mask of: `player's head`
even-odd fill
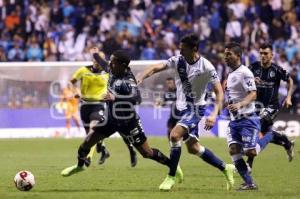
[[[267,43],[264,43],[260,45],[260,49],[259,49],[261,64],[264,66],[270,66],[272,61],[273,55],[272,50],[273,52],[273,48],[271,44]]]
[[[175,82],[174,78],[170,77],[168,78],[167,78],[165,82],[167,90],[170,91],[171,91],[175,90],[176,86],[175,87]]]
[[[231,42],[225,45],[225,49],[224,56],[226,64],[231,68],[235,69],[237,66],[238,68],[241,63],[242,49],[239,43]]]
[[[193,54],[198,52],[199,45],[200,41],[198,36],[194,34],[187,34],[189,35],[185,35],[183,38],[182,37],[179,45],[180,53],[181,55],[185,57],[191,57]]]
[[[113,74],[119,76],[119,75],[123,75],[126,70],[127,69],[129,68],[130,58],[126,51],[122,50],[116,50],[111,56],[110,61],[110,65],[109,63],[112,73]]]

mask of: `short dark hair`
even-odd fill
[[[272,51],[273,51],[273,47],[272,44],[268,43],[262,43],[260,46],[261,49],[267,49],[268,48]]]
[[[225,48],[227,48],[231,50],[237,55],[241,56],[242,54],[242,49],[240,44],[235,42],[229,42],[231,43],[227,43],[225,46]]]
[[[185,44],[191,48],[196,48],[198,51],[200,41],[199,37],[195,34],[189,34],[187,35],[186,35],[182,37],[180,42]]]
[[[117,50],[115,51],[114,51],[112,55],[121,63],[125,63],[126,65],[127,66],[128,66],[131,60],[129,54],[124,50]]]

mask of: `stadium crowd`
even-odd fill
[[[300,103],[300,0],[227,0],[221,1],[211,0],[77,0],[0,0],[0,61],[65,61],[90,60],[89,49],[97,43],[105,54],[109,55],[116,49],[126,49],[134,60],[141,60],[164,59],[179,53],[177,46],[180,39],[185,34],[193,32],[199,35],[201,39],[201,54],[212,61],[221,77],[223,79],[227,73],[223,60],[224,42],[235,41],[241,43],[244,48],[243,62],[248,64],[258,60],[260,43],[270,41],[274,47],[274,61],[285,69],[290,72],[295,82],[296,88],[293,99],[295,104]]]

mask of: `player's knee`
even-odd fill
[[[239,145],[235,144],[231,144],[229,147],[229,154],[232,155],[239,154],[241,151],[241,147]]]
[[[245,151],[245,155],[249,157],[255,157],[257,154],[255,149],[253,149]]]
[[[193,145],[194,146],[187,147],[187,149],[188,153],[193,154],[198,154],[199,152],[198,148]]]

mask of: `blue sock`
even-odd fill
[[[253,182],[253,180],[250,174],[249,174],[247,166],[244,160],[242,158],[234,161],[235,166],[238,171],[238,172],[245,182],[245,183],[250,184],[254,183]]]
[[[269,132],[265,134],[264,137],[260,138],[257,143],[257,145],[258,143],[261,149],[259,150],[263,150],[267,145],[269,143],[273,140],[273,134]]]
[[[213,166],[217,168],[222,171],[224,171],[225,167],[225,163],[216,156],[215,157],[214,153],[207,148],[203,148],[199,150],[201,151],[201,150],[203,151],[204,149],[204,152],[200,152],[200,156],[204,161]]]
[[[176,146],[177,147],[173,146],[175,147],[171,147],[170,158],[170,165],[169,169],[170,167],[169,174],[171,176],[175,176],[175,175],[179,161],[181,154],[181,145],[180,147]]]

